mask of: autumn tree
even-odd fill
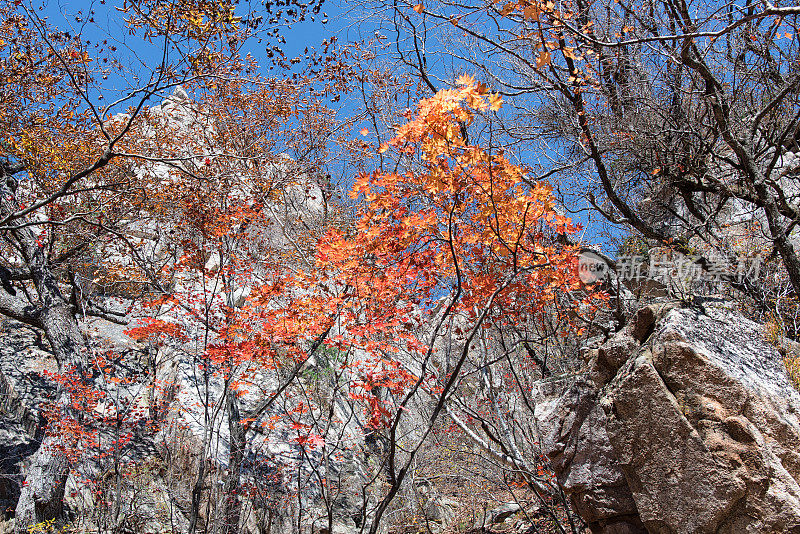
[[[222,498],[217,509],[205,514],[225,531],[238,532],[245,488],[253,488],[243,477],[245,457],[252,452],[252,441],[266,433],[261,425],[285,402],[283,391],[295,387],[302,365],[317,351],[336,317],[336,299],[317,297],[313,267],[314,244],[335,219],[335,208],[327,206],[327,190],[318,170],[325,160],[315,160],[305,144],[324,134],[324,129],[294,130],[295,121],[325,121],[326,112],[303,85],[285,82],[242,94],[238,86],[214,87],[205,100],[183,103],[188,109],[197,108],[205,137],[190,129],[183,132],[185,144],[204,145],[211,155],[198,159],[196,172],[205,178],[192,184],[180,179],[152,193],[169,198],[181,197],[172,208],[182,215],[171,219],[174,245],[182,255],[172,266],[173,290],[148,303],[150,317],[128,333],[137,338],[163,335],[169,348],[200,370],[196,384],[183,384],[207,392],[196,399],[203,428],[199,435],[202,454],[194,481],[189,527],[190,531],[200,529],[201,500],[208,502],[207,488],[211,467],[204,458],[218,459],[217,441],[220,431],[229,436],[226,476],[220,478]],[[297,161],[279,153],[297,143],[308,159]],[[263,375],[278,376],[279,384],[272,390]]]
[[[498,328],[539,318],[549,310],[558,313],[552,305],[559,297],[573,295],[572,306],[588,295],[579,291],[574,250],[560,243],[558,236],[575,232],[570,221],[556,212],[550,185],[531,176],[530,170],[510,163],[501,149],[470,143],[465,134],[479,113],[500,108],[503,100],[467,76],[461,77],[454,88],[437,92],[432,98],[422,100],[409,122],[399,127],[395,138],[378,148],[379,152],[395,151],[399,163],[396,170],[365,173],[354,183],[353,196],[365,202],[354,230],[349,235],[333,233],[321,243],[319,258],[337,269],[338,284],[360,304],[348,324],[347,333],[364,335],[362,350],[376,358],[396,360],[414,378],[399,389],[387,382],[373,382],[387,389],[386,397],[376,406],[375,423],[384,425],[387,451],[385,459],[389,490],[378,504],[368,531],[376,533],[382,516],[401,487],[415,456],[430,434],[433,423],[448,407],[466,375],[473,350],[488,328]],[[427,423],[410,443],[402,442],[400,429],[409,409],[421,397],[428,401]],[[444,359],[440,340],[455,317],[461,341],[455,354]],[[391,341],[383,336],[387,327],[421,322],[423,326]],[[385,349],[375,342],[386,338]]]
[[[0,312],[43,331],[59,363],[60,373],[88,377],[89,350],[75,313],[120,320],[121,314],[90,300],[79,300],[78,282],[103,271],[134,265],[147,290],[166,291],[159,265],[149,264],[130,233],[140,234],[145,223],[140,216],[155,217],[153,198],[148,196],[152,175],[133,172],[136,166],[159,164],[165,169],[202,179],[202,173],[195,172],[193,156],[205,158],[208,154],[192,154],[173,144],[153,152],[135,136],[147,130],[151,103],[173,92],[181,84],[199,83],[219,75],[243,80],[251,64],[239,53],[247,38],[261,31],[265,18],[254,10],[241,18],[232,4],[213,2],[153,2],[125,3],[109,10],[130,34],[124,44],[108,33],[106,38],[95,39],[88,29],[96,27],[94,10],[75,14],[82,31],[66,31],[50,24],[31,2],[5,2],[0,9],[3,91],[0,105],[3,139],[1,222],[5,287],[0,298]],[[57,445],[58,435],[48,435],[34,457],[17,508],[17,528],[24,532],[28,525],[59,517],[69,464]],[[67,390],[60,388],[56,399],[64,418],[81,419]],[[271,46],[281,39],[273,27],[260,36]],[[293,9],[290,18],[318,9],[314,2]],[[102,257],[110,242],[120,245],[125,254]],[[120,53],[136,40],[142,47],[132,54]],[[278,24],[289,12],[272,15],[270,21]],[[158,135],[157,124],[151,124],[151,138]],[[96,264],[87,268],[80,267],[81,261]]]
[[[715,2],[559,2],[499,1],[483,7],[461,2],[396,4],[383,25],[396,31],[396,58],[433,90],[449,85],[461,70],[480,73],[494,90],[514,100],[504,116],[498,116],[497,135],[538,163],[541,174],[553,176],[565,209],[607,224],[611,233],[630,232],[649,243],[688,255],[704,270],[716,255],[735,265],[737,255],[761,254],[780,267],[773,278],[782,282],[767,285],[728,278],[732,286],[765,313],[790,288],[795,295],[800,285],[794,230],[796,222],[794,173],[796,148],[798,82],[792,67],[797,57],[796,6],[784,3]]]

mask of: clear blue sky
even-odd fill
[[[160,60],[160,46],[146,44],[138,37],[130,37],[118,9],[123,0],[25,0],[44,7],[38,12],[53,25],[76,34],[80,32],[94,43],[106,41],[115,43],[121,54],[131,60],[132,68],[137,68],[147,76],[150,66]],[[328,0],[313,22],[309,19],[282,28],[281,34],[285,40],[285,44],[272,39],[266,39],[260,43],[256,39],[249,42],[245,49],[263,64],[266,63],[266,48],[272,45],[280,46],[288,58],[303,56],[306,48],[319,50],[322,42],[335,34],[340,43],[352,41],[367,41],[373,38],[376,26],[368,23],[354,24],[355,20],[367,18],[356,12],[350,12],[339,3]],[[586,238],[597,241],[597,227],[583,214],[572,214],[573,219],[587,226]],[[243,0],[236,8],[237,14],[247,13],[248,8],[258,11],[264,11],[264,3]],[[105,90],[125,90],[130,80],[111,77],[104,85]],[[84,20],[90,11],[94,11],[94,22],[81,27],[76,21],[76,15],[82,13]],[[346,106],[340,111],[345,114],[349,111]],[[537,154],[530,154],[534,159]]]

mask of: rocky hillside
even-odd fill
[[[425,450],[423,461],[382,528],[395,532],[557,532],[566,529],[596,533],[733,533],[800,532],[800,397],[787,378],[781,353],[764,339],[763,327],[742,317],[724,302],[705,300],[690,306],[659,304],[640,309],[626,327],[596,348],[584,350],[585,364],[583,372],[540,379],[533,386],[533,418],[544,463],[538,469],[551,469],[559,490],[569,499],[565,509],[556,498],[516,487],[469,436],[441,427]],[[203,423],[203,396],[222,394],[213,384],[203,385],[184,371],[186,352],[159,353],[149,364],[147,349],[126,338],[119,326],[96,320],[93,327],[98,343],[128,345],[122,357],[132,365],[155,369],[119,391],[135,404],[142,384],[169,380],[173,384],[157,435],[133,432],[132,445],[119,449],[113,462],[86,457],[73,470],[67,504],[71,527],[93,531],[102,525],[112,526],[113,498],[125,503],[114,521],[134,532],[181,532],[189,528],[193,486],[199,464],[208,463],[201,481],[209,491],[224,480],[229,436],[225,416]],[[281,424],[249,440],[249,482],[264,491],[246,498],[242,532],[362,532],[381,490],[369,481],[383,478],[381,441],[359,430],[357,413],[338,417],[351,422],[336,434],[350,442],[346,447],[303,448]],[[0,425],[3,477],[0,493],[5,509],[12,510],[24,477],[28,457],[35,451],[41,430],[41,412],[54,388],[42,377],[55,366],[44,341],[30,328],[8,320],[3,324],[0,365],[3,399]],[[113,480],[110,468],[129,470],[124,483],[115,486],[82,483],[80,477]],[[309,374],[302,381],[331,397],[336,382],[321,382]],[[215,520],[214,503],[206,501],[200,520],[208,525]],[[313,483],[318,474],[336,482],[335,490]],[[131,464],[149,467],[131,474]],[[284,415],[284,408],[275,406],[272,415]],[[98,492],[111,500],[98,503]]]

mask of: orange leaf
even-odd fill
[[[466,86],[471,85],[474,83],[474,79],[471,75],[463,74],[456,80],[456,84],[462,86]]]
[[[499,110],[502,105],[503,101],[499,94],[496,93],[489,95],[488,100],[490,104],[492,112]]]
[[[506,16],[514,10],[516,6],[516,4],[512,2],[509,2],[503,6],[500,11],[501,16]]]
[[[551,63],[551,56],[549,51],[543,50],[540,54],[536,61],[537,68],[541,68]]]
[[[424,7],[422,3],[416,4],[418,5],[413,6],[414,11],[415,11],[418,13],[422,13],[424,9]]]
[[[538,21],[540,16],[540,11],[538,6],[529,5],[524,8],[523,15],[526,20],[533,21]]]

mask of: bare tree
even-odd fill
[[[763,2],[610,1],[576,2],[473,2],[393,3],[391,19],[382,23],[395,35],[395,58],[433,90],[450,85],[459,71],[473,72],[512,103],[504,114],[493,117],[496,142],[515,149],[535,170],[549,177],[561,192],[564,209],[587,219],[595,212],[612,227],[612,234],[630,230],[653,245],[666,247],[686,255],[706,270],[712,256],[762,253],[779,261],[781,276],[796,294],[800,286],[800,269],[795,228],[798,221],[797,161],[800,82],[793,66],[798,56],[797,17],[800,10],[792,4]],[[775,305],[781,287],[739,279],[731,284],[763,310]]]

